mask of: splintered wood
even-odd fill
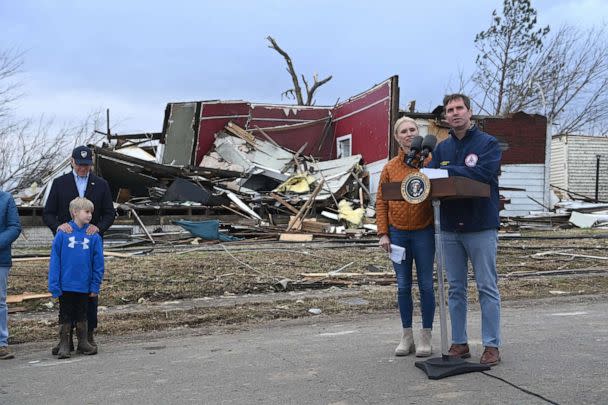
[[[244,140],[252,146],[254,147],[256,146],[255,142],[256,138],[250,133],[245,130],[232,122],[228,122],[228,123],[225,128],[228,131],[232,134]]]
[[[316,286],[320,288],[333,285],[338,286],[368,285],[372,284],[379,285],[393,285],[396,281],[394,272],[365,272],[359,273],[351,272],[347,273],[332,271],[334,272],[316,273],[301,273],[302,280],[298,283],[310,287]]]

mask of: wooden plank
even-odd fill
[[[311,234],[303,234],[285,233],[281,233],[279,239],[280,241],[301,242],[305,242],[312,241],[313,239],[313,235]]]
[[[17,258],[13,258],[12,261],[14,262],[18,262],[41,261],[46,261],[50,260],[50,256],[46,256],[44,257],[33,257]],[[108,251],[104,251],[104,256],[113,257],[119,257],[124,258],[131,257],[134,255],[131,253],[123,253]]]
[[[132,205],[126,205],[137,221],[143,230],[146,235],[150,240],[152,244],[156,243],[152,236],[151,236],[146,227],[140,218],[135,209]]]
[[[108,251],[104,251],[104,256],[113,257],[125,258],[132,257],[133,255],[133,253],[123,253]]]
[[[256,124],[256,128],[267,140],[275,146],[281,148],[283,148],[275,141],[264,131],[258,126]]]
[[[307,141],[298,149],[298,151],[294,154],[292,159],[295,166],[295,167],[296,172],[298,172],[298,163],[299,165],[298,158],[299,156],[302,152],[308,145]],[[282,173],[288,170],[292,163],[291,161],[288,161],[281,170]]]
[[[328,232],[331,226],[332,225],[324,222],[318,222],[314,217],[309,219],[304,219],[302,222],[302,230],[308,232],[319,233]]]
[[[293,206],[281,197],[277,195],[274,193],[270,193],[270,197],[271,197],[283,205],[295,214],[298,214],[298,210]]]
[[[345,278],[354,277],[374,276],[383,277],[388,277],[396,275],[394,272],[374,272],[352,273],[336,273],[328,272],[326,273],[302,273],[301,276],[306,277],[341,277]]]
[[[52,294],[50,293],[40,293],[36,294],[32,293],[26,293],[28,292],[17,295],[8,295],[6,300],[7,304],[10,304],[19,303],[23,301],[28,300],[44,298],[48,298],[52,296]]]
[[[301,229],[302,221],[306,216],[308,212],[314,203],[316,197],[320,191],[324,183],[324,180],[321,180],[309,198],[301,208],[297,215],[290,221],[286,230],[289,231],[293,229],[297,230]]]
[[[39,261],[43,261],[48,260],[51,258],[48,256],[44,257],[30,257],[16,258],[12,258],[12,262],[20,262]]]
[[[255,137],[251,134],[245,130],[234,123],[230,121],[226,125],[225,129],[227,130],[232,134],[244,140],[248,143],[254,147],[256,146],[255,141]]]

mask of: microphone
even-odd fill
[[[415,136],[412,140],[410,147],[410,149],[406,157],[405,158],[405,162],[408,166],[415,167],[413,164],[414,159],[421,150],[423,140],[423,136]]]
[[[424,161],[428,156],[434,149],[437,143],[437,137],[431,134],[425,136],[421,145],[421,150],[419,158],[419,166],[422,167]]]

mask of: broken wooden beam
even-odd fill
[[[22,302],[28,300],[44,298],[48,298],[52,297],[52,293],[37,293],[37,294],[25,292],[24,293],[16,295],[8,295],[6,299],[6,303],[9,304],[21,303]]]
[[[298,242],[308,242],[313,240],[313,235],[311,234],[307,234],[285,233],[281,233],[279,237],[280,242],[281,241]]]
[[[284,199],[280,196],[274,193],[270,193],[269,195],[274,199],[287,208],[292,212],[295,214],[298,214],[298,210]]]
[[[292,219],[290,221],[286,230],[289,231],[293,229],[300,230],[302,225],[302,221],[306,216],[314,203],[316,197],[319,193],[324,183],[324,180],[321,180],[308,199],[301,208],[297,215]]]
[[[281,148],[283,148],[263,130],[258,126],[256,125],[255,127],[266,139],[267,140],[275,146]]]
[[[153,244],[157,243],[155,241],[140,218],[133,206],[129,204],[125,204],[133,215],[137,221],[152,244]]]
[[[226,124],[225,129],[232,134],[242,139],[248,143],[255,148],[256,146],[255,140],[256,138],[251,134],[244,129],[234,123],[231,121]]]
[[[395,276],[395,272],[374,272],[352,273],[354,272],[348,273],[341,273],[328,272],[324,273],[302,273],[301,276],[304,277],[316,278],[331,277],[349,278],[356,277],[388,277]]]

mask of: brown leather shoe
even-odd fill
[[[13,353],[9,351],[7,346],[4,346],[0,347],[0,360],[6,360],[15,358]]]
[[[452,344],[449,350],[448,354],[450,357],[459,358],[465,359],[471,357],[468,344],[464,343],[466,344]]]
[[[497,365],[501,360],[498,348],[494,347],[485,347],[485,349],[482,355],[480,360],[480,364],[491,366]]]

